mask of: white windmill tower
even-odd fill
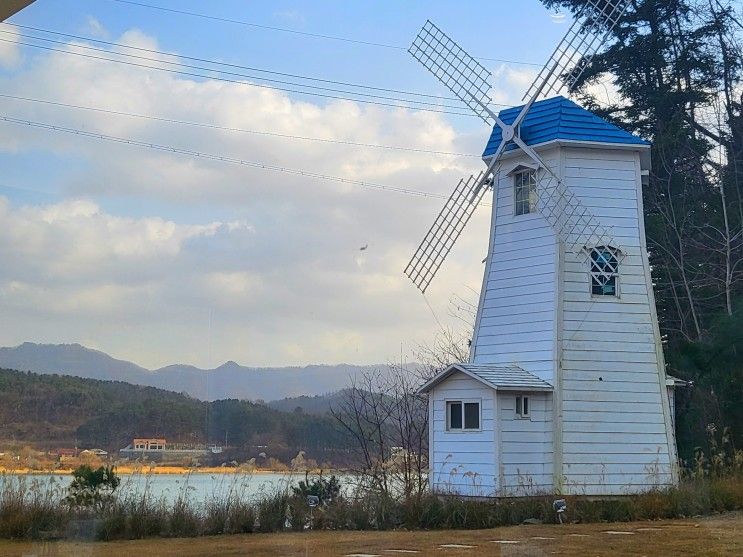
[[[641,186],[649,168],[649,144],[559,96],[539,101],[542,96],[571,90],[626,9],[628,0],[589,0],[524,96],[525,106],[494,113],[489,105],[489,72],[432,23],[427,22],[411,46],[410,52],[494,130],[482,158],[488,167],[478,175],[460,181],[404,271],[424,293],[487,190],[493,188],[490,243],[469,361],[449,366],[420,389],[430,397],[430,481],[434,490],[473,495],[526,495],[544,492],[609,495],[633,492],[676,483],[676,452],[669,396],[671,381],[665,373],[645,241]]]

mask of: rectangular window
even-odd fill
[[[473,402],[465,402],[464,405],[464,429],[480,429],[480,407],[479,403]]]
[[[447,401],[446,405],[447,415],[447,430],[453,431],[476,430],[480,430],[480,402],[451,401]]]
[[[448,405],[449,429],[452,430],[457,429],[461,430],[463,425],[462,418],[462,402],[450,402],[446,404]]]
[[[536,211],[536,170],[527,170],[529,171],[519,172],[514,175],[514,199],[515,215],[522,215],[532,213]]]
[[[516,396],[516,413],[517,417],[522,418],[528,418],[530,415],[530,401],[528,396]]]

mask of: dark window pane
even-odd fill
[[[536,206],[536,176],[533,170],[519,173],[514,175],[514,195],[515,215],[521,215],[533,212]]]
[[[590,267],[591,277],[591,291],[593,295],[608,296],[617,296],[617,286],[618,264],[616,250],[602,246],[591,249],[591,263]]]
[[[455,403],[450,403],[449,407],[450,415],[449,419],[450,429],[462,429],[462,405],[459,401]]]
[[[528,416],[529,414],[529,398],[527,397],[523,397],[523,416]]]
[[[464,425],[465,429],[479,429],[480,426],[479,421],[479,403],[464,403]]]
[[[607,279],[602,277],[592,277],[592,294],[597,295],[603,295],[616,296],[616,277],[614,276]]]

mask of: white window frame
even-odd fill
[[[513,198],[514,216],[521,216],[535,213],[537,208],[537,169],[528,168],[523,170],[513,173]],[[518,196],[520,188],[527,188],[527,194],[526,200],[519,201]],[[526,203],[526,212],[519,212],[519,207]],[[528,176],[528,180],[526,184],[524,182],[524,176]]]
[[[527,394],[518,394],[515,398],[515,414],[517,419],[531,419],[531,402],[532,404],[531,396]],[[524,404],[523,404],[526,399],[526,413],[523,409]]]
[[[588,291],[592,299],[599,300],[616,300],[620,298],[620,277],[622,252],[617,248],[610,245],[602,245],[587,248],[588,256]],[[614,272],[608,273],[593,270],[593,253],[599,250],[607,250],[612,253],[616,262],[616,268]],[[604,275],[614,278],[615,288],[613,294],[601,294],[593,292],[594,281]]]
[[[450,433],[465,433],[482,431],[482,399],[447,399],[445,402],[446,426],[446,431]],[[478,428],[465,428],[465,416],[464,405],[467,403],[476,403],[478,406]],[[462,428],[451,428],[450,419],[450,405],[458,403],[462,405],[461,414],[462,412]]]

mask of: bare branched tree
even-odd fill
[[[362,486],[373,490],[387,499],[406,498],[418,498],[425,493],[428,483],[428,437],[429,415],[428,398],[418,393],[420,386],[438,372],[450,364],[467,360],[467,337],[445,330],[440,333],[432,346],[421,346],[417,351],[415,364],[392,363],[387,370],[369,370],[356,378],[340,402],[330,411],[341,426],[355,441],[358,465],[354,471],[360,477]]]

